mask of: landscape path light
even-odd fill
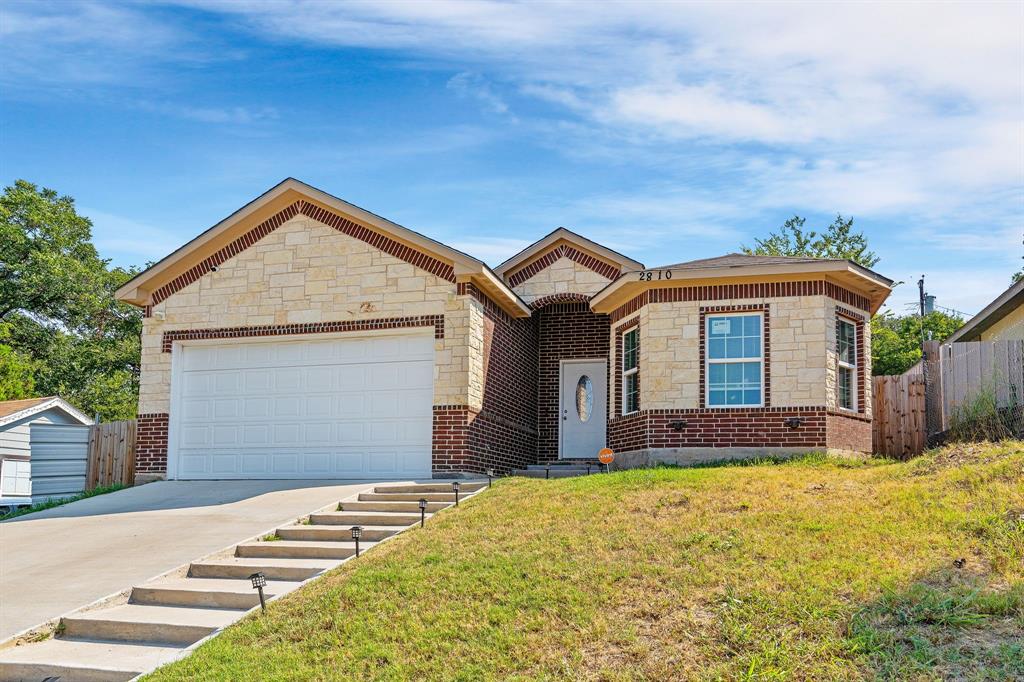
[[[489,468],[486,470],[486,474],[488,478],[488,488],[491,487],[492,483],[492,479],[494,475],[494,470],[493,468]]]
[[[425,498],[421,498],[418,503],[421,515],[421,527],[423,527],[425,523],[425,513],[427,506],[427,501]]]
[[[452,487],[455,497],[455,506],[459,506],[459,494],[460,484],[457,480],[452,483]]]
[[[359,542],[361,535],[362,529],[360,525],[356,525],[351,528],[351,536],[355,543],[355,555],[357,559],[360,554],[360,546]]]
[[[259,598],[262,611],[265,612],[266,608],[265,599],[263,589],[266,585],[267,581],[263,572],[257,572],[250,575],[249,578],[254,589],[258,590]]]

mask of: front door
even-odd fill
[[[603,359],[588,360],[566,360],[561,362],[560,401],[560,458],[596,458],[599,450],[606,446],[607,390],[607,361]]]

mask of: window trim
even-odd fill
[[[626,338],[631,332],[636,332],[637,336],[637,348],[639,345],[639,325],[637,324],[626,329],[621,332],[621,337],[619,369],[621,380],[620,389],[622,393],[621,398],[621,415],[623,416],[639,412],[639,393],[638,391],[636,409],[628,410],[628,404],[627,377],[631,376],[635,376],[639,377],[639,352],[637,355],[635,366],[629,369],[625,369],[625,361],[626,357],[625,346]]]
[[[844,411],[856,413],[859,409],[858,401],[859,383],[859,358],[857,350],[858,325],[856,321],[838,313],[836,319],[837,328],[836,333],[836,360],[837,366],[836,389],[836,404],[837,408]],[[848,324],[853,330],[853,342],[851,348],[853,360],[852,364],[842,360],[839,350],[838,324]],[[850,389],[851,403],[849,407],[840,404],[839,385],[839,372],[843,369],[850,370],[852,379]]]
[[[766,366],[765,345],[765,310],[753,310],[751,311],[728,311],[706,312],[704,322],[704,336],[705,340],[704,357],[704,372],[706,378],[704,382],[704,408],[709,409],[739,409],[762,408],[766,406],[766,396],[765,373]],[[731,358],[711,359],[708,350],[711,338],[710,329],[711,318],[719,317],[739,317],[756,316],[761,317],[760,330],[760,355],[756,358]],[[710,401],[711,384],[710,377],[710,365],[716,364],[753,363],[760,362],[760,399],[758,403],[712,405]]]

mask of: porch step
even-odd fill
[[[432,492],[410,493],[374,493],[362,493],[358,496],[360,501],[405,501],[418,503],[419,499],[425,499],[429,502],[447,502],[452,503],[456,500],[453,492],[442,493]],[[463,495],[460,489],[460,497]]]
[[[62,619],[63,628],[62,639],[84,639],[144,643],[152,645],[189,645],[201,639],[214,631],[235,621],[243,612],[238,609],[222,609],[132,604],[126,604],[81,614]]]
[[[349,540],[344,542],[334,541],[326,541],[285,540],[256,542],[240,544],[236,548],[236,557],[263,557],[334,559],[345,559],[355,554],[355,545],[349,532]],[[367,549],[375,543],[361,540],[361,550]]]
[[[124,682],[173,660],[184,650],[184,646],[132,644],[112,641],[88,641],[53,638],[46,641],[0,650],[0,682],[30,681],[35,682],[51,678],[58,678],[63,682]]]
[[[373,492],[380,493],[436,493],[453,492],[451,483],[443,483],[409,484],[376,486]],[[460,481],[460,493],[466,493],[475,492],[487,486],[486,482],[464,482]]]
[[[351,542],[351,525],[343,524],[321,525],[305,525],[300,524],[280,528],[275,532],[282,540],[293,541],[343,542]],[[382,540],[399,532],[403,528],[399,526],[374,525],[361,525],[362,531],[362,540],[372,542]]]
[[[559,460],[548,463],[527,465],[526,470],[544,470],[550,468],[551,470],[562,469],[581,469],[586,470],[588,462],[593,470],[599,470],[604,467],[598,460]]]
[[[189,577],[206,578],[232,578],[243,579],[257,572],[262,572],[268,580],[302,581],[338,565],[339,561],[328,559],[257,558],[234,557],[226,559],[212,560],[190,564]]]
[[[361,511],[340,511],[336,512],[323,512],[310,515],[311,525],[367,525],[402,527],[408,526],[420,522],[420,513],[404,513]]]
[[[585,468],[552,467],[550,473],[544,469],[522,469],[513,471],[511,475],[516,476],[535,478],[565,478],[589,475]],[[601,473],[599,469],[593,468],[589,474],[594,474]]]
[[[258,594],[247,579],[181,578],[173,578],[160,580],[134,587],[131,592],[130,603],[143,605],[199,607],[227,609],[248,609],[259,605]],[[267,599],[294,589],[297,583],[268,580],[264,593]]]
[[[340,511],[395,512],[403,512],[419,514],[420,510],[417,501],[350,501],[340,503]],[[426,513],[434,513],[454,504],[454,498],[452,502],[427,502]]]

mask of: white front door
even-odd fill
[[[560,458],[596,458],[599,450],[606,446],[607,386],[607,361],[603,359],[590,360],[566,360],[561,362],[560,401]]]
[[[432,330],[428,333],[381,335],[232,340],[175,344],[173,360],[168,477],[180,479],[258,479],[429,478],[431,473],[434,342]]]

